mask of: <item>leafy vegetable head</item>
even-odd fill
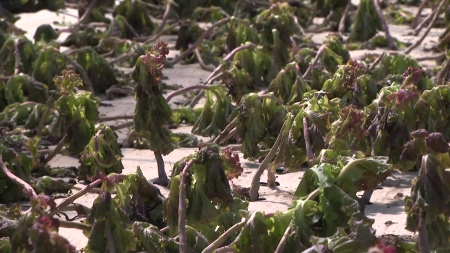
[[[145,65],[146,70],[158,81],[160,81],[162,76],[162,71],[164,67],[164,62],[166,58],[166,55],[168,55],[169,51],[167,48],[167,44],[163,41],[159,41],[152,49],[151,51],[144,56],[143,56],[142,60]]]
[[[148,54],[138,57],[135,68],[131,76],[136,83],[135,92],[136,105],[134,117],[135,130],[142,137],[149,141],[150,149],[165,155],[169,154],[175,147],[170,139],[170,133],[165,125],[171,121],[172,111],[164,97],[160,85],[165,58],[168,53],[167,45],[165,42],[159,41]]]
[[[246,204],[237,198],[233,198],[233,193],[228,180],[239,176],[242,170],[237,157],[231,153],[231,150],[220,151],[220,147],[215,145],[208,145],[199,148],[199,151],[186,157],[175,163],[172,173],[170,184],[170,193],[164,204],[164,215],[170,228],[174,232],[177,227],[179,191],[181,172],[190,160],[195,160],[188,172],[186,185],[187,189],[186,196],[188,204],[186,210],[187,224],[197,229],[202,232],[207,232],[206,237],[212,237],[220,231],[224,231],[234,225],[230,221],[236,222],[241,219],[238,209],[246,208]],[[214,230],[217,225],[220,230]]]

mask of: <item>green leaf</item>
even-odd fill
[[[366,190],[373,190],[382,182],[387,178],[388,174],[389,165],[387,163],[389,157],[379,156],[374,156],[372,157],[354,159],[350,160],[341,170],[338,176],[336,177],[335,182],[338,185],[346,192],[351,196],[355,196],[357,191]]]

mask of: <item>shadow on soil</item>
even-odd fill
[[[408,172],[403,174],[395,172],[384,181],[381,185],[382,187],[386,187],[405,188],[411,188],[412,184],[411,183],[414,178],[417,174],[417,172]]]
[[[284,194],[289,196],[289,197],[293,198],[294,194],[295,193],[289,190],[284,190],[279,188],[279,186],[269,186],[271,187],[267,187],[271,189],[271,190],[275,190],[278,193]]]
[[[365,208],[365,212],[364,213],[369,216],[378,214],[382,214],[389,213],[389,215],[393,215],[400,214],[404,213],[404,203],[403,199],[397,199],[399,200],[394,200],[390,202],[386,203],[372,203],[371,205],[367,205]]]
[[[259,163],[251,162],[241,162],[241,166],[244,168],[253,169],[257,169],[259,167]]]
[[[285,206],[289,208],[290,206],[291,208],[291,204],[287,203],[285,202],[287,201],[277,201],[269,200],[263,199],[265,200],[261,200],[260,202],[269,203],[273,203],[273,204]]]

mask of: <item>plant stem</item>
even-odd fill
[[[169,180],[165,171],[165,167],[163,158],[160,152],[156,151],[154,151],[155,158],[157,163],[158,171],[158,180],[153,183],[159,185],[166,187],[164,186],[167,186],[169,182]]]
[[[174,28],[180,24],[177,22],[175,23],[174,23],[169,26],[165,29],[162,30],[145,41],[144,44],[148,44],[156,40],[162,35],[168,31]]]
[[[258,198],[258,194],[260,183],[260,179],[264,171],[275,155],[279,147],[282,142],[283,134],[284,129],[286,125],[286,120],[281,128],[281,131],[276,140],[269,153],[264,159],[258,168],[253,178],[250,189],[249,193],[250,199],[250,201],[256,201]]]
[[[126,128],[131,127],[134,125],[134,121],[129,121],[131,122],[127,122],[117,125],[110,126],[111,130],[115,131]]]
[[[352,4],[351,1],[352,0],[348,0],[347,3],[347,4],[342,17],[341,18],[339,23],[338,32],[342,34],[345,33],[346,24],[348,13]]]
[[[398,49],[396,44],[391,35],[389,31],[389,28],[384,17],[382,10],[381,11],[379,0],[373,0],[375,7],[377,13],[382,25],[388,44],[389,48],[392,50],[396,50]]]
[[[41,133],[44,127],[45,123],[53,105],[55,100],[53,94],[52,94],[48,100],[46,104],[46,108],[39,122],[36,135],[37,137],[41,137]]]
[[[90,15],[97,4],[98,0],[92,0],[89,5],[88,7],[76,25],[77,26],[85,22]]]
[[[46,157],[45,162],[46,163],[48,163],[60,152],[64,145],[67,137],[68,137],[66,133],[57,145],[50,154]]]
[[[446,53],[439,53],[441,54],[426,56],[416,58],[416,61],[438,61],[442,59],[446,58]]]
[[[419,214],[420,217],[419,218],[418,238],[419,248],[420,253],[426,253],[431,252],[430,249],[428,239],[428,234],[426,224],[425,212],[424,211],[420,211]]]
[[[373,193],[373,190],[367,190],[369,191],[364,191],[363,195],[361,196],[361,200],[363,200],[365,204],[369,204],[370,202],[371,197]]]
[[[20,55],[19,44],[24,44],[22,43],[24,42],[20,43],[19,40],[16,40],[14,53],[15,59],[14,75],[15,76],[19,74],[20,70]]]
[[[171,65],[175,65],[176,64],[182,60],[187,56],[194,51],[194,49],[198,47],[205,38],[210,35],[213,30],[214,29],[219,26],[224,24],[230,21],[232,19],[230,18],[225,18],[218,21],[218,22],[213,25],[203,33],[200,37],[191,47],[186,50],[180,55],[174,59],[170,62]]]
[[[229,136],[228,133],[233,130],[237,123],[238,123],[238,119],[236,116],[225,128],[216,138],[214,141],[214,142],[216,145],[220,145],[222,142],[226,140],[225,137]]]
[[[309,160],[313,160],[315,157],[315,156],[312,149],[311,144],[310,138],[308,130],[308,123],[306,117],[304,117],[303,120],[303,131],[305,142],[305,147],[307,156]]]
[[[0,166],[4,174],[11,180],[22,188],[24,192],[26,197],[32,199],[30,198],[35,198],[38,196],[37,195],[33,188],[26,182],[14,174],[7,168],[2,159],[2,157],[0,154]]]
[[[427,16],[423,21],[418,24],[414,30],[414,34],[415,36],[419,35],[419,34],[423,28],[432,18],[435,14],[437,10],[435,10]]]
[[[385,52],[384,52],[369,66],[368,71],[369,71],[373,70],[381,61],[385,55]]]
[[[101,189],[93,188],[94,189],[90,189],[88,193],[99,194],[103,191]],[[71,187],[73,188],[71,189],[79,191],[80,191],[84,189],[78,186],[75,185]],[[112,190],[111,193],[112,194],[117,194],[117,191],[116,190]]]
[[[172,1],[173,0],[167,0],[166,8],[162,18],[162,22],[159,27],[157,31],[157,33],[160,33],[163,29],[167,21],[167,19],[169,15],[171,9]]]
[[[134,115],[117,115],[119,116],[102,117],[97,120],[97,122],[113,121],[116,120],[124,120],[133,119],[134,117]]]
[[[217,253],[235,253],[235,250],[229,246],[225,246],[220,248],[219,248],[214,252]]]
[[[85,231],[89,231],[91,230],[91,226],[84,224],[80,222],[67,221],[63,220],[59,220],[60,226],[61,227],[66,228],[77,229]]]
[[[444,5],[446,5],[446,0],[441,0],[438,6],[435,11],[433,18],[429,24],[425,32],[419,40],[415,43],[409,47],[405,50],[404,54],[408,54],[414,49],[420,45],[428,34],[435,23],[440,13],[441,9],[443,9]]]
[[[276,186],[276,177],[274,173],[269,166],[269,169],[267,171],[267,186],[270,187]]]
[[[450,58],[448,58],[445,63],[438,75],[437,85],[443,85],[446,78],[447,80],[450,68]]]
[[[81,197],[90,191],[105,180],[106,179],[97,179],[86,186],[81,190],[67,198],[66,198],[60,203],[56,206],[55,210],[51,211],[49,215],[52,216],[59,212],[71,204],[77,199]]]
[[[284,252],[285,247],[287,242],[287,240],[292,228],[291,226],[292,222],[288,225],[288,226],[284,233],[282,238],[279,243],[275,251],[275,253],[280,253]],[[321,189],[319,188],[317,188],[317,189],[310,193],[306,199],[305,201],[313,200],[315,198],[321,193]]]
[[[229,139],[235,135],[237,130],[235,127],[227,134],[228,135],[224,138],[224,142],[225,141]],[[239,150],[241,146],[242,145],[239,145]]]
[[[188,105],[190,108],[194,108],[203,96],[204,94],[204,90],[200,90],[197,94]],[[204,84],[206,86],[213,82],[213,81],[217,79],[223,75],[223,73],[220,73],[212,77],[209,81]]]
[[[179,252],[182,253],[188,253],[188,249],[186,231],[186,227],[185,229],[186,223],[186,179],[188,171],[195,161],[196,160],[190,160],[185,166],[181,174],[181,177],[179,191],[179,196],[178,219],[179,242]]]
[[[198,48],[196,48],[195,47],[194,52],[196,56],[198,61],[201,68],[202,69],[208,71],[214,71],[214,69],[213,69],[209,66],[208,66],[205,64],[200,52]]]
[[[324,45],[322,45],[319,49],[314,59],[308,68],[305,72],[302,77],[303,79],[307,78],[309,74],[312,70],[314,66],[318,61],[322,54],[325,49],[326,46]]]
[[[108,252],[111,253],[115,253],[116,251],[115,247],[114,238],[111,232],[111,227],[109,219],[106,219],[105,228],[105,232],[107,240]]]
[[[234,225],[230,228],[224,233],[219,237],[212,243],[205,248],[202,252],[203,253],[212,253],[220,246],[232,235],[244,226],[247,222],[247,220],[244,220]]]
[[[129,58],[136,57],[137,55],[138,54],[131,53],[128,53],[121,55],[118,57],[109,61],[108,63],[112,65],[116,63]]]
[[[299,30],[301,34],[301,35],[305,36],[305,34],[306,34],[304,29],[303,28],[300,24],[298,20],[298,17],[294,15],[293,16],[294,22]]]
[[[192,90],[199,89],[210,89],[215,87],[224,86],[222,85],[216,85],[212,86],[202,85],[192,85],[194,86],[190,86],[179,89],[172,92],[168,94],[166,98],[166,102],[170,102],[169,101],[176,96],[186,93]]]
[[[225,65],[224,64],[231,61],[236,53],[242,50],[253,48],[257,47],[257,45],[250,43],[248,43],[235,48],[223,59],[223,63],[217,66],[215,70],[207,77],[205,81],[205,85],[207,85],[219,76],[221,74],[218,74],[222,69]],[[189,106],[192,108],[193,107],[197,104],[200,99],[204,94],[204,90],[201,90],[192,101]]]
[[[417,27],[419,20],[419,19],[424,8],[428,2],[428,0],[423,0],[419,7],[417,11],[417,13],[413,21],[412,22],[411,26],[415,29]]]

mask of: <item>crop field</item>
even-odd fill
[[[450,0],[48,0],[0,0],[0,253],[126,253],[130,252],[167,253],[411,253],[450,253]]]

